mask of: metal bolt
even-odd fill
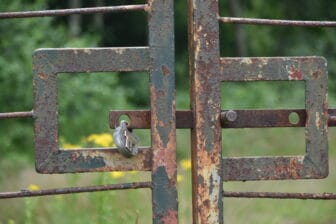
[[[231,110],[223,112],[221,114],[221,120],[224,121],[234,122],[237,118],[237,113],[235,111]]]

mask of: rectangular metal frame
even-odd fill
[[[174,41],[173,0],[149,0],[146,9],[148,13],[149,41],[149,47],[115,48],[52,49],[38,49],[33,56],[33,71],[35,132],[36,168],[39,173],[85,172],[138,170],[152,172],[152,188],[153,223],[178,223],[176,177],[175,93],[174,50]],[[151,102],[151,147],[140,150],[139,154],[132,158],[125,158],[114,149],[94,149],[62,150],[59,146],[58,137],[57,74],[62,73],[93,72],[111,72],[114,71],[148,71],[150,79],[149,83]]]
[[[294,81],[305,81],[305,102],[306,112],[305,133],[306,151],[304,156],[281,156],[223,158],[225,180],[254,180],[277,179],[298,179],[323,178],[328,175],[328,148],[327,131],[328,123],[327,90],[327,77],[326,60],[321,57],[282,57],[278,58],[221,58],[221,81],[279,81],[283,80]],[[238,115],[237,120],[241,119]]]

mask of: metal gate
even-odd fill
[[[206,1],[189,0],[189,63],[191,93],[190,100],[192,108],[188,111],[175,111],[174,39],[173,0],[148,0],[147,4],[137,5],[9,13],[0,13],[0,19],[66,15],[102,12],[106,13],[142,10],[148,12],[148,47],[137,47],[58,49],[37,49],[33,55],[33,67],[34,105],[32,111],[24,112],[0,113],[0,119],[27,117],[34,119],[36,168],[39,173],[101,172],[108,171],[151,171],[153,181],[97,186],[0,193],[0,199],[121,189],[148,188],[152,190],[153,223],[178,223],[176,176],[176,128],[191,129],[193,216],[193,223],[223,223],[223,197],[289,198],[306,199],[336,199],[336,194],[245,192],[226,192],[222,190],[223,181],[230,181],[325,178],[328,174],[327,128],[336,124],[336,110],[327,108],[327,68],[326,59],[319,57],[297,57],[221,58],[219,52],[219,22],[270,25],[311,26],[336,26],[336,22],[270,20],[223,17],[218,16],[218,0]],[[141,148],[136,156],[127,159],[114,148],[105,149],[91,148],[67,151],[60,148],[58,141],[57,74],[63,72],[71,73],[82,72],[109,72],[111,71],[148,71],[150,76],[150,101],[151,109],[147,111],[130,111],[112,110],[109,114],[110,128],[116,127],[120,116],[127,115],[130,119],[129,129],[144,128],[151,130],[151,147]],[[222,158],[221,128],[267,128],[269,127],[305,127],[306,154],[300,156],[254,157]],[[261,81],[275,81],[280,80],[305,82],[305,109],[293,110],[221,110],[220,99],[220,82],[234,82]],[[299,121],[295,123],[290,122],[289,117],[293,112],[299,116]]]

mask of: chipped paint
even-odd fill
[[[193,204],[193,223],[223,223],[222,187],[222,167],[221,150],[220,107],[220,101],[219,97],[220,87],[220,82],[218,74],[220,73],[219,66],[220,59],[219,54],[219,30],[217,18],[218,8],[218,1],[203,1],[189,0],[189,65],[191,93],[191,103],[193,118],[193,127],[191,131],[192,139],[192,168],[193,176],[192,180],[193,184],[192,188]]]
[[[320,113],[318,112],[316,112],[315,115],[315,124],[317,129],[320,129],[321,123]]]
[[[125,48],[120,48],[116,50],[116,53],[119,54],[123,54],[125,52]]]
[[[252,60],[249,58],[244,58],[241,60],[241,64],[252,64]]]
[[[84,53],[88,54],[89,56],[91,54],[91,50],[89,49],[84,49]],[[75,53],[76,55],[76,52]]]
[[[288,71],[288,79],[291,80],[302,80],[303,76],[302,71],[298,69],[294,66],[290,66],[289,70]]]

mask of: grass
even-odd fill
[[[0,200],[0,224],[35,223],[69,223],[73,224],[100,223],[151,223],[152,218],[151,205],[151,190],[138,189],[134,190],[115,191],[41,197],[33,198]],[[256,223],[260,224],[277,223],[293,224],[298,223],[320,223],[325,224],[336,223],[336,216],[335,211],[336,201],[288,200],[253,199],[240,199],[224,198],[224,219],[226,223]],[[150,172],[98,173],[41,175],[35,172],[33,162],[26,154],[9,153],[0,158],[0,191],[14,191],[28,188],[31,183],[42,189],[132,182],[139,181],[150,181]],[[222,140],[223,156],[293,155],[304,154],[304,128],[275,128],[273,129],[239,129],[223,130]],[[222,94],[232,96],[224,98],[228,101],[220,103],[226,108],[269,108],[269,101],[272,101],[273,108],[300,108],[303,100],[304,92],[296,92],[300,83],[293,85],[282,102],[278,104],[277,96],[282,95],[264,83],[254,84],[231,83],[223,85]],[[263,191],[296,192],[336,192],[336,169],[335,137],[336,131],[330,128],[329,144],[330,158],[330,174],[328,178],[321,180],[273,181],[224,182],[224,189],[228,191]],[[187,164],[190,159],[190,130],[177,130],[178,184],[179,210],[179,220],[182,224],[192,223],[191,214],[191,171]],[[112,144],[110,136],[100,134],[89,136],[80,140],[79,145],[90,147],[97,145],[106,146]],[[150,141],[150,131],[134,130],[140,139],[140,146],[148,145]],[[177,108],[188,108],[188,94],[177,93]],[[264,95],[256,94],[258,89],[264,89],[263,94],[268,92],[266,103],[259,98]],[[67,143],[65,139],[59,139],[63,146],[76,147],[78,145]],[[250,85],[250,91],[243,93],[239,89],[247,87],[244,85]],[[277,88],[286,88],[280,84]],[[336,102],[332,96],[330,102]],[[300,96],[294,99],[291,95]]]
[[[115,191],[41,197],[33,198],[0,200],[0,224],[27,223],[76,223],[80,224],[91,223],[151,223],[151,195],[150,190],[129,190],[125,191]],[[336,201],[288,200],[253,199],[238,199],[224,198],[224,219],[226,223],[256,223],[260,224],[267,223],[286,223],[290,224],[299,223],[335,223],[336,217],[334,210],[336,206]],[[31,161],[18,156],[13,156],[8,160],[1,159],[1,170],[11,170],[2,179],[0,191],[9,191],[27,188],[29,184],[35,184],[42,189],[69,186],[80,186],[119,183],[150,180],[150,174],[146,172],[129,172],[120,174],[104,173],[45,175],[36,174]],[[330,138],[330,175],[327,179],[319,180],[275,181],[229,182],[224,182],[224,189],[230,191],[269,191],[292,192],[333,192],[336,184],[336,170],[334,165],[336,161],[336,155],[334,151],[335,139]],[[280,131],[278,138],[269,138],[265,133],[256,131],[249,133],[249,137],[235,138],[224,132],[223,138],[228,140],[222,145],[229,150],[224,154],[253,155],[259,155],[258,150],[261,146],[269,148],[268,153],[277,155],[286,152],[292,152],[290,148],[295,146],[296,129],[287,130],[283,132],[279,129],[274,132]],[[191,171],[186,163],[188,159],[179,162],[178,172],[179,176],[178,188],[179,198],[179,215],[180,223],[191,223]],[[178,151],[185,150],[180,154],[189,157],[188,147],[189,131],[178,131]],[[301,151],[296,149],[296,154],[304,151],[303,144],[299,143]],[[249,150],[247,154],[239,150],[248,148]],[[331,130],[330,136],[336,135],[335,131]],[[288,142],[283,140],[294,138]],[[249,138],[256,140],[251,142]],[[269,135],[274,136],[275,132]],[[285,151],[278,151],[285,148]],[[17,162],[21,163],[17,167]]]

